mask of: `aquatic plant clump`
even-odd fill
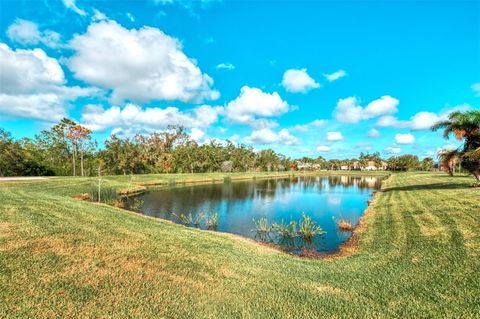
[[[119,196],[115,187],[103,187],[99,189],[97,186],[92,186],[88,193],[90,200],[97,202],[101,202],[109,204],[113,204],[117,202],[119,200]]]
[[[214,230],[218,228],[219,217],[218,213],[214,213],[207,216],[206,221],[206,226],[209,230],[210,229]]]
[[[315,224],[317,223],[310,218],[312,217],[307,216],[304,212],[302,215],[302,219],[299,223],[299,229],[300,237],[306,242],[311,243],[316,235],[321,235],[327,233],[319,226]]]
[[[345,219],[340,219],[337,223],[337,225],[340,231],[353,231],[354,227],[351,222]]]
[[[263,217],[258,220],[253,219],[254,225],[254,229],[251,230],[256,233],[256,237],[262,241],[266,241],[270,239],[270,234],[272,230],[272,226],[270,225],[269,224],[267,218]]]
[[[295,221],[291,221],[287,223],[282,220],[280,223],[275,223],[272,225],[272,229],[277,232],[277,233],[281,238],[288,239],[292,239],[298,236],[297,224]]]

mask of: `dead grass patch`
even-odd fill
[[[12,223],[4,222],[0,222],[0,238],[5,238],[13,236],[14,232],[14,224]]]

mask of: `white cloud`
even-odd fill
[[[97,9],[94,8],[93,11],[92,21],[96,22],[106,20],[108,20],[108,17],[102,12]]]
[[[360,121],[394,113],[398,111],[397,107],[399,103],[399,100],[390,96],[386,95],[378,99],[371,101],[364,109],[359,103],[358,99],[355,97],[350,97],[338,100],[334,113],[335,118],[340,122],[349,123],[357,123]]]
[[[380,136],[380,132],[377,129],[373,128],[371,129],[370,130],[368,134],[369,137],[374,138],[378,137]]]
[[[337,121],[345,123],[358,123],[362,118],[362,113],[363,109],[359,104],[358,106],[358,101],[356,97],[347,97],[349,98],[339,99],[336,106],[334,111],[334,115]]]
[[[290,69],[285,72],[283,76],[282,83],[284,87],[288,92],[297,93],[305,93],[312,89],[320,87],[320,85],[312,78],[307,74],[307,69]]]
[[[431,112],[424,112],[426,111],[419,112],[412,116],[408,121],[400,120],[398,118],[389,115],[381,117],[376,124],[378,126],[385,127],[408,128],[415,131],[420,130],[429,130],[433,125],[439,121],[447,119],[449,114],[454,111],[462,111],[467,110],[471,108],[468,104],[462,104],[464,105],[459,105],[444,111],[438,114]]]
[[[434,113],[430,112],[420,112],[411,117],[410,124],[410,126],[412,130],[427,130],[431,128],[434,124],[441,120],[441,117]]]
[[[390,146],[385,149],[385,152],[389,154],[398,154],[402,152],[400,151],[402,151],[400,147],[396,146]]]
[[[67,62],[75,77],[88,83],[112,90],[112,101],[117,102],[127,100],[147,102],[153,100],[179,100],[185,102],[197,102],[207,99],[215,100],[219,97],[218,91],[212,89],[213,81],[208,75],[201,72],[195,61],[189,58],[183,53],[181,44],[178,40],[167,35],[157,28],[145,27],[138,29],[126,29],[114,21],[103,21],[89,25],[86,33],[74,36],[69,45],[76,52]]]
[[[318,127],[322,126],[328,122],[326,120],[318,119],[306,124],[299,124],[292,127],[292,130],[300,132],[307,132],[310,128],[314,127]]]
[[[190,134],[189,134],[192,139],[198,142],[202,141],[206,137],[206,133],[202,130],[197,128],[192,128]]]
[[[26,50],[18,49],[14,51],[9,48],[6,44],[0,43],[0,113],[6,114],[16,117],[37,119],[49,121],[59,120],[66,115],[66,110],[68,107],[68,101],[72,101],[81,96],[96,94],[96,90],[89,88],[71,87],[65,86],[66,82],[62,68],[56,59],[50,57],[41,49]]]
[[[386,95],[380,98],[370,102],[364,110],[364,118],[368,119],[377,117],[398,112],[397,107],[399,103],[399,100],[390,96]]]
[[[25,45],[37,45],[41,43],[49,47],[55,48],[61,46],[60,39],[60,34],[51,30],[40,31],[37,24],[30,21],[17,18],[14,23],[9,26],[6,32],[7,36],[13,41],[20,44]]]
[[[234,100],[228,103],[226,107],[226,115],[229,120],[235,123],[247,124],[255,127],[272,128],[277,124],[267,119],[262,119],[258,117],[272,117],[279,116],[289,111],[289,106],[287,102],[283,100],[277,92],[270,93],[266,93],[259,89],[246,86],[241,88],[240,95]]]
[[[316,149],[319,152],[329,152],[331,149],[331,147],[326,145],[318,145]]]
[[[327,140],[330,141],[338,141],[343,140],[343,136],[341,132],[327,132]]]
[[[159,130],[167,128],[170,125],[180,125],[193,131],[199,137],[199,132],[192,129],[205,129],[218,120],[218,116],[222,109],[221,107],[214,107],[206,105],[201,106],[187,112],[181,112],[178,108],[174,107],[161,108],[157,107],[148,107],[143,109],[137,105],[133,104],[128,104],[122,108],[115,106],[105,109],[100,105],[89,105],[84,108],[81,118],[81,122],[87,127],[95,131],[104,131],[109,128],[120,128],[140,132],[147,130]]]
[[[401,144],[410,144],[414,143],[415,139],[415,138],[412,134],[408,134],[409,133],[405,134],[397,134],[395,135],[395,139],[396,143]]]
[[[86,12],[78,7],[76,4],[76,0],[62,0],[62,1],[67,8],[72,10],[78,14],[82,16],[85,16],[86,14]]]
[[[343,70],[339,70],[330,74],[324,74],[324,77],[330,82],[337,80],[347,75],[347,73]]]
[[[250,136],[248,136],[244,139],[246,143],[253,144],[272,144],[295,145],[299,144],[299,140],[294,135],[293,137],[287,129],[282,129],[277,133],[272,130],[268,128],[264,128],[259,130],[253,131]]]
[[[385,115],[387,116],[380,117],[376,124],[377,126],[384,127],[389,127],[404,128],[409,126],[409,122],[407,121],[401,121],[396,118],[396,117],[389,115]]]
[[[477,96],[480,96],[480,82],[472,84],[471,88]]]
[[[235,68],[235,66],[231,63],[221,63],[216,66],[217,69],[234,70]]]

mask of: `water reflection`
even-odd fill
[[[367,202],[373,190],[379,188],[380,180],[374,177],[336,176],[321,177],[317,176],[308,176],[282,179],[270,179],[198,185],[194,185],[153,190],[138,197],[144,202],[140,207],[140,211],[147,215],[168,219],[178,223],[182,222],[180,215],[191,215],[193,220],[197,214],[210,215],[216,213],[218,217],[218,230],[237,234],[255,239],[256,234],[251,230],[255,228],[254,220],[267,219],[269,224],[301,220],[303,211],[327,233],[314,238],[312,248],[320,252],[330,252],[334,250],[349,237],[351,233],[338,231],[335,220],[344,218],[356,224],[367,206]],[[298,238],[289,241],[273,232],[263,239],[296,251],[301,245]],[[205,221],[199,228],[208,228]]]

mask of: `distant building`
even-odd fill
[[[380,166],[377,166],[375,162],[373,161],[368,161],[367,166],[363,168],[363,170],[372,171],[383,170],[387,170],[388,166],[388,164],[384,161],[382,161]]]

